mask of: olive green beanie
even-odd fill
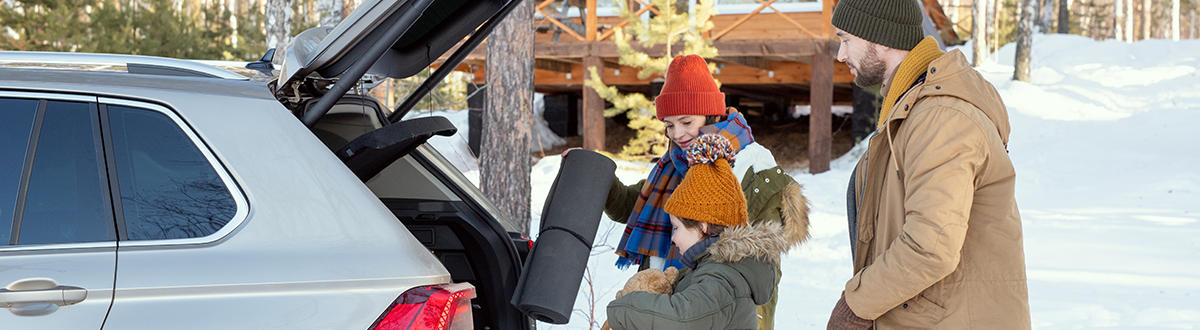
[[[837,4],[832,17],[832,25],[848,33],[873,43],[901,50],[912,50],[924,37],[922,26],[922,10],[917,0],[841,0]]]

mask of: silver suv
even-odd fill
[[[433,135],[452,135],[456,129],[441,117],[399,120],[425,93],[417,92],[390,113],[371,97],[346,93],[369,77],[405,77],[414,75],[456,45],[460,46],[441,68],[454,68],[518,2],[479,0],[380,0],[363,2],[341,25],[304,32],[291,47],[274,56],[283,65],[278,79],[255,80],[219,68],[190,61],[135,56],[0,52],[0,229],[0,308],[1,329],[530,329],[534,319],[566,323],[587,258],[544,252],[549,261],[571,264],[549,275],[528,271],[539,255],[500,212],[435,150],[423,143]],[[598,186],[564,187],[555,196],[590,190],[566,199],[571,212],[589,220],[553,226],[570,234],[567,243],[538,242],[538,250],[567,251],[590,245],[609,181],[600,177]],[[446,74],[441,69],[426,83],[425,92]],[[607,169],[612,163],[598,156],[587,161]],[[525,280],[534,281],[531,298],[522,294]]]

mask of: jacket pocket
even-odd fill
[[[876,329],[930,329],[935,327],[944,317],[946,309],[927,299],[921,295],[917,296],[903,303],[882,316],[877,320]]]

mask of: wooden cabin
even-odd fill
[[[708,33],[720,55],[713,59],[721,69],[713,75],[719,80],[729,106],[754,107],[766,112],[777,111],[788,113],[797,105],[811,105],[808,146],[810,173],[819,173],[828,170],[832,141],[831,108],[834,104],[849,105],[853,102],[852,82],[854,78],[846,65],[835,60],[839,43],[829,22],[837,0],[815,1],[787,0],[715,0],[716,14],[710,18],[715,27]],[[648,96],[654,95],[652,83],[658,76],[638,80],[637,69],[619,64],[617,49],[612,40],[614,28],[628,24],[619,15],[613,1],[624,1],[641,14],[658,13],[646,0],[535,0],[535,90],[540,93],[576,95],[582,99],[579,117],[584,149],[604,149],[605,119],[602,115],[606,102],[583,84],[588,67],[598,67],[605,83],[627,92],[640,92]],[[477,48],[458,69],[475,72],[475,83],[484,83],[485,44]],[[652,56],[662,56],[665,47],[661,46],[643,50]],[[683,49],[680,41],[674,48]]]

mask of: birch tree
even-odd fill
[[[972,6],[973,23],[972,32],[973,47],[972,66],[977,68],[983,64],[987,49],[986,32],[987,26],[986,21],[986,15],[988,6],[987,1],[981,0],[975,0]]]
[[[1041,17],[1039,22],[1040,32],[1046,34],[1050,34],[1053,26],[1054,12],[1054,0],[1041,0],[1041,4],[1039,9]],[[1125,0],[1130,1],[1132,0]]]
[[[1180,38],[1180,0],[1171,0],[1171,39],[1177,42]]]
[[[268,0],[266,8],[265,27],[267,48],[281,48],[289,42],[292,36],[291,29],[291,24],[293,13],[292,7],[294,0]]]
[[[1151,20],[1152,4],[1151,0],[1145,0],[1142,9],[1142,37],[1139,39],[1143,39],[1142,40],[1151,38]]]
[[[1031,54],[1032,33],[1035,17],[1032,8],[1037,5],[1037,0],[1023,0],[1021,6],[1025,7],[1021,13],[1018,28],[1017,43],[1015,63],[1014,80],[1026,82],[1030,81],[1030,60]]]
[[[1122,0],[1114,0],[1114,14],[1113,18],[1114,22],[1114,38],[1118,41],[1123,40],[1124,34],[1122,27],[1122,8],[1123,10]]]

